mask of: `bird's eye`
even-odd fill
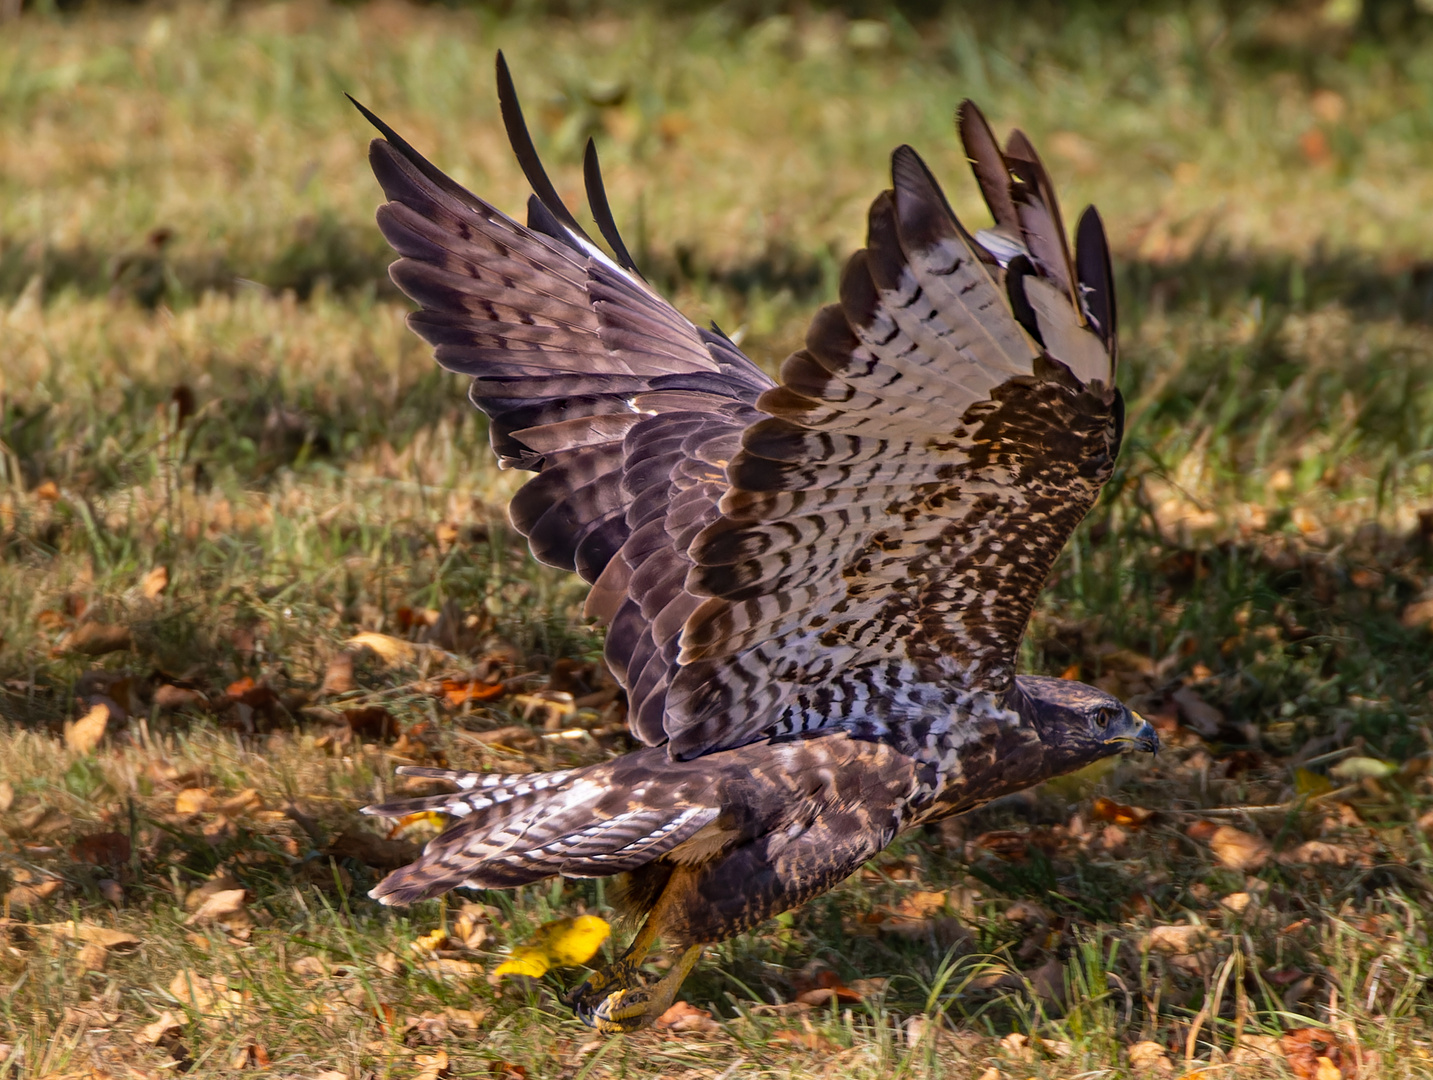
[[[1107,728],[1113,716],[1112,711],[1107,708],[1102,708],[1097,711],[1095,719],[1097,726],[1102,730]]]

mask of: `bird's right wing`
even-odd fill
[[[1015,132],[1001,152],[980,113],[968,102],[960,112],[965,145],[997,225],[975,238],[961,226],[922,160],[907,146],[893,153],[893,185],[871,207],[867,245],[844,269],[839,302],[818,313],[803,349],[784,362],[780,384],[756,401],[766,417],[749,425],[729,466],[719,516],[691,542],[687,592],[708,598],[688,617],[665,705],[672,754],[687,757],[763,736],[845,724],[878,732],[899,727],[919,742],[936,725],[967,722],[976,694],[995,701],[1010,683],[1021,636],[1052,563],[1110,475],[1122,432],[1122,407],[1116,386],[1113,281],[1103,229],[1093,208],[1083,214],[1071,253],[1049,179],[1023,134]]]

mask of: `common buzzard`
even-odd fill
[[[892,186],[872,203],[866,245],[845,264],[837,303],[822,309],[774,381],[718,329],[694,326],[646,283],[614,225],[591,141],[584,168],[589,207],[609,251],[592,240],[561,200],[538,159],[501,54],[497,90],[510,142],[533,190],[525,227],[456,184],[377,118],[369,160],[387,198],[376,219],[398,256],[390,277],[420,307],[408,320],[445,368],[472,376],[470,399],[487,417],[500,464],[537,473],[514,497],[509,514],[539,561],[578,573],[592,585],[585,611],[607,625],[605,660],[628,695],[630,731],[645,747],[587,768],[507,776],[406,767],[399,772],[451,782],[454,793],[366,807],[382,817],[435,809],[455,819],[414,863],[387,876],[370,894],[387,904],[408,904],[458,887],[507,889],[552,876],[626,876],[625,892],[645,921],[626,954],[573,991],[576,1014],[602,1032],[637,1030],[664,1012],[701,950],[833,887],[902,833],[1132,748],[1155,750],[1154,729],[1110,695],[1074,681],[1014,675],[1018,643],[1053,561],[1109,476],[1121,441],[1123,405],[1115,383],[1115,303],[1106,237],[1093,207],[1081,215],[1071,252],[1049,177],[1019,130],[1001,148],[973,103],[959,107],[959,132],[995,225],[972,236],[955,217],[931,173],[909,145],[893,152]],[[667,976],[649,980],[639,970],[657,936],[679,950]]]

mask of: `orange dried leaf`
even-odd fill
[[[1102,796],[1095,799],[1092,808],[1094,819],[1112,823],[1125,828],[1139,828],[1146,824],[1154,815],[1154,811],[1148,809],[1119,803],[1111,799]]]
[[[677,1001],[655,1020],[653,1025],[654,1029],[685,1033],[706,1033],[719,1031],[722,1025],[713,1018],[711,1012],[699,1008],[685,1001]]]
[[[38,498],[45,501],[52,502],[57,501],[60,497],[60,492],[55,482],[47,479],[38,484],[35,488],[33,493]]]
[[[505,683],[487,683],[474,680],[464,681],[444,678],[441,683],[442,694],[449,705],[456,707],[468,702],[479,702],[492,700],[502,697],[506,690]]]
[[[211,793],[203,788],[194,787],[181,790],[176,796],[174,810],[176,814],[185,815],[213,810],[217,804]]]
[[[166,566],[160,565],[155,567],[146,574],[141,583],[141,589],[145,598],[154,599],[163,594],[169,583],[169,573]]]

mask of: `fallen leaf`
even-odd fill
[[[214,810],[217,804],[211,793],[204,788],[185,788],[176,795],[174,813],[181,815],[187,815]]]
[[[518,751],[535,751],[542,743],[537,734],[527,727],[519,725],[510,725],[490,731],[474,733],[472,738],[491,746],[498,746]]]
[[[502,697],[507,690],[504,682],[488,683],[479,681],[475,679],[467,680],[442,679],[441,686],[443,697],[449,705],[457,707],[469,702],[479,702],[492,700]]]
[[[185,925],[202,925],[210,923],[225,923],[242,914],[244,920],[250,919],[244,908],[246,900],[246,890],[241,888],[216,891],[206,896],[201,904],[185,921]]]
[[[1216,858],[1223,866],[1242,872],[1256,872],[1267,863],[1272,854],[1272,847],[1265,839],[1229,826],[1219,826],[1208,836],[1207,841]]]
[[[1095,819],[1112,823],[1125,828],[1138,828],[1143,826],[1153,817],[1155,812],[1148,809],[1126,805],[1102,796],[1095,799],[1092,806],[1092,814]]]
[[[1182,722],[1188,727],[1204,738],[1212,738],[1216,736],[1224,721],[1224,715],[1221,710],[1209,704],[1191,687],[1185,686],[1175,691],[1171,697],[1179,712]]]
[[[1326,1030],[1311,1028],[1301,1028],[1285,1032],[1280,1039],[1280,1048],[1290,1069],[1299,1080],[1342,1080],[1345,1068],[1353,1065],[1337,1036]]]
[[[111,711],[105,703],[97,703],[82,717],[73,722],[66,722],[63,730],[65,746],[73,753],[88,755],[99,745],[107,730]]]
[[[1278,857],[1278,863],[1285,865],[1327,865],[1339,867],[1358,866],[1368,868],[1373,865],[1373,858],[1368,854],[1348,846],[1316,840],[1311,840],[1281,853]]]
[[[160,565],[150,570],[144,577],[141,584],[142,593],[146,598],[155,599],[163,593],[169,584],[169,573],[166,566]]]
[[[1169,1072],[1173,1070],[1173,1064],[1166,1051],[1165,1047],[1155,1041],[1145,1040],[1131,1045],[1128,1051],[1129,1063],[1134,1070],[1144,1072],[1150,1071]]]
[[[412,643],[392,636],[370,631],[364,631],[351,637],[345,644],[357,649],[368,649],[374,653],[386,664],[395,665],[415,664],[419,649]]]
[[[56,483],[52,480],[47,479],[39,483],[33,490],[33,494],[38,498],[44,501],[54,502],[60,498],[60,492]]]
[[[132,636],[128,628],[119,626],[94,622],[87,622],[81,624],[64,639],[60,646],[62,651],[95,656],[131,648]]]
[[[399,728],[397,721],[387,709],[380,705],[371,705],[360,708],[345,710],[339,714],[349,726],[354,735],[363,738],[390,740],[396,738]]]
[[[171,711],[193,707],[201,707],[207,704],[207,697],[200,691],[167,683],[162,683],[154,689],[153,702],[160,710]]]
[[[4,905],[13,910],[31,910],[60,891],[62,884],[60,880],[52,878],[35,884],[20,884],[13,887],[5,894]]]
[[[415,1080],[437,1080],[448,1075],[450,1071],[449,1055],[443,1049],[439,1049],[430,1054],[415,1055],[414,1062],[420,1069]]]
[[[721,1030],[721,1024],[714,1019],[709,1011],[696,1007],[685,1001],[677,1001],[652,1023],[656,1030],[665,1030],[677,1033],[709,1033]]]
[[[319,957],[310,955],[299,958],[290,963],[289,970],[293,973],[305,977],[325,977],[330,973],[327,964]]]
[[[594,915],[583,915],[551,921],[540,926],[528,942],[513,949],[510,959],[494,970],[494,976],[517,975],[539,977],[552,968],[584,964],[594,955],[610,934],[610,925],[604,920]]]
[[[339,858],[353,858],[367,865],[383,870],[395,870],[414,860],[420,853],[420,847],[411,841],[399,838],[389,839],[350,825],[338,837],[334,838],[325,850],[325,854]]]
[[[232,701],[257,709],[269,708],[277,701],[277,697],[266,681],[256,681],[252,677],[246,676],[228,685],[225,695]]]
[[[812,1029],[799,1031],[787,1028],[775,1031],[769,1037],[768,1042],[784,1044],[809,1050],[830,1053],[839,1050],[839,1046],[826,1036]]]
[[[1142,943],[1143,950],[1156,951],[1172,955],[1186,955],[1204,948],[1217,935],[1206,927],[1185,924],[1152,926]]]
[[[355,653],[351,651],[343,651],[334,655],[329,661],[325,669],[324,679],[320,688],[320,695],[337,695],[349,692],[355,688],[354,673],[354,665]]]
[[[267,1050],[260,1044],[247,1044],[237,1051],[231,1064],[233,1069],[238,1070],[267,1068],[271,1062]]]
[[[156,1045],[166,1040],[179,1037],[182,1033],[182,1024],[168,1009],[161,1013],[158,1019],[141,1029],[135,1036],[135,1042],[144,1045]]]
[[[128,862],[131,856],[131,842],[125,834],[114,832],[100,832],[86,835],[78,839],[71,849],[72,856],[78,861],[95,865],[116,866]]]
[[[106,967],[109,954],[109,950],[100,944],[90,943],[82,947],[76,957],[76,966],[80,971],[89,972],[102,972]]]
[[[1375,758],[1363,756],[1351,756],[1339,762],[1329,769],[1329,775],[1347,782],[1356,782],[1367,778],[1383,779],[1395,774],[1398,770],[1397,766]]]
[[[219,802],[217,808],[219,813],[232,817],[236,817],[263,809],[263,800],[256,789],[250,788],[241,791]]]
[[[9,811],[13,805],[14,801],[14,789],[12,785],[9,781],[0,781],[0,814]]]

